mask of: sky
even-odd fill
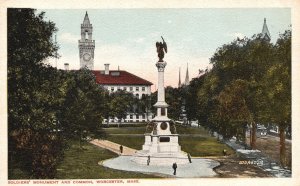
[[[57,60],[58,68],[64,69],[64,63],[69,63],[71,69],[79,69],[80,65],[79,56],[78,41],[80,38],[81,27],[86,11],[93,26],[93,38],[95,41],[95,47],[94,70],[103,70],[105,62],[110,64],[110,70],[117,70],[119,65],[120,70],[126,70],[147,80],[153,83],[152,90],[155,90],[157,85],[157,69],[155,64],[158,60],[155,44],[163,36],[168,46],[168,52],[163,59],[168,63],[165,69],[165,86],[169,86],[177,87],[179,76],[179,68],[181,68],[181,82],[184,82],[187,65],[189,69],[189,74],[190,80],[198,75],[199,68],[203,70],[211,67],[209,60],[218,48],[225,44],[229,43],[238,37],[250,37],[262,31],[264,17],[267,21],[267,25],[271,35],[271,42],[275,43],[280,33],[284,33],[285,30],[290,28],[291,22],[291,10],[287,8],[216,8],[212,9],[206,8],[201,8],[197,9],[80,9],[38,9],[38,12],[45,11],[45,19],[53,21],[56,25],[58,29],[57,36],[57,41],[60,47],[58,52],[61,57]],[[55,59],[48,59],[47,62],[55,67],[56,64]]]

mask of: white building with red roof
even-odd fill
[[[114,70],[110,71],[109,68],[109,64],[105,64],[105,70],[96,70],[92,71],[93,73],[96,77],[96,82],[101,85],[105,88],[110,92],[114,92],[118,90],[124,90],[133,93],[136,97],[140,98],[144,95],[150,95],[151,93],[151,87],[152,83],[146,80],[126,71],[120,70]]]

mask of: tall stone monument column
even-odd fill
[[[157,101],[154,107],[158,108],[157,109],[156,117],[152,121],[147,127],[145,135],[145,142],[141,150],[137,152],[133,156],[131,160],[135,162],[140,164],[157,165],[171,165],[176,162],[178,164],[184,164],[189,163],[187,155],[185,152],[181,151],[181,147],[178,143],[178,135],[174,124],[172,125],[170,124],[170,120],[167,115],[167,111],[168,105],[165,101],[164,76],[164,71],[167,64],[163,59],[164,57],[164,52],[167,52],[167,47],[166,43],[162,37],[163,42],[156,42],[157,51],[159,59],[156,65],[158,72],[158,84]]]
[[[165,61],[160,62],[159,60],[156,64],[156,66],[158,70],[158,99],[156,104],[154,105],[158,107],[159,106],[168,106],[165,101],[165,97],[164,82],[164,70],[167,64]]]
[[[159,122],[166,121],[166,122],[170,121],[170,120],[167,115],[167,108],[169,105],[165,102],[165,98],[164,79],[164,70],[167,64],[165,61],[158,61],[156,64],[156,66],[158,70],[158,84],[157,101],[155,105],[153,106],[157,108],[157,110],[156,117],[152,120],[155,121]],[[170,128],[168,125],[167,130],[170,135]],[[160,129],[160,126],[158,126],[158,129]],[[163,131],[159,130],[157,131],[161,132]]]

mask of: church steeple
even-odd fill
[[[179,68],[179,77],[178,88],[182,87],[181,86],[181,68]]]
[[[262,37],[268,41],[272,40],[271,39],[271,36],[268,29],[266,22],[266,18],[264,18],[264,22],[262,31],[261,35],[262,33]]]
[[[184,85],[185,83],[185,86],[189,85],[189,77],[188,66],[188,62],[187,65],[187,69],[186,74],[185,81]]]

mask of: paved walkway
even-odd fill
[[[130,171],[146,173],[147,174],[151,173],[160,175],[164,177],[183,177],[187,178],[200,177],[214,177],[218,175],[213,169],[213,168],[221,164],[217,161],[211,159],[217,158],[215,157],[203,158],[199,158],[193,157],[192,162],[184,165],[178,165],[177,172],[176,176],[173,175],[172,165],[166,166],[157,166],[151,165],[147,166],[135,163],[136,162],[131,161],[132,155],[138,150],[123,146],[123,152],[121,156],[119,147],[121,145],[116,143],[106,140],[93,139],[90,143],[103,148],[107,149],[120,155],[119,157],[106,160],[102,161],[101,164],[106,167],[114,169]]]
[[[173,177],[172,170],[172,166],[156,166],[152,165],[148,166],[138,164],[131,161],[131,156],[138,150],[123,146],[123,151],[122,156],[115,158],[103,161],[102,164],[107,167],[120,170],[149,173],[158,173],[164,175],[168,177]],[[258,150],[246,150],[241,144],[237,144],[234,139],[224,142],[234,150],[248,161],[244,163],[254,163],[263,170],[270,172],[273,176],[278,177],[291,177],[291,171],[287,169],[284,169],[274,161],[270,159]],[[214,177],[218,175],[212,169],[220,164],[218,161],[212,160],[217,157],[200,158],[192,157],[192,164],[179,165],[177,170],[178,174],[174,177],[184,177],[188,178],[197,177]],[[120,144],[115,143],[107,140],[100,140],[96,139],[89,142],[95,145],[109,150],[121,155],[120,150]]]
[[[131,160],[131,156],[120,156],[112,159],[104,160],[102,163],[103,166],[108,167],[114,169],[129,171],[139,172],[148,174],[151,173],[156,174],[154,173],[159,173],[161,176],[166,177],[192,178],[201,177],[201,178],[206,177],[215,177],[219,175],[215,172],[214,172],[213,168],[221,164],[217,161],[209,159],[205,159],[197,158],[196,159],[192,158],[192,163],[190,163],[182,165],[177,165],[177,174],[173,176],[173,172],[172,165],[166,166],[158,166],[152,165],[150,164],[149,166],[138,164],[132,161]]]
[[[118,154],[122,154],[120,152],[120,144],[115,143],[107,140],[103,140],[95,139],[90,142],[91,143],[95,145],[109,150]],[[130,148],[125,146],[123,146],[123,151],[122,155],[132,155],[138,150]]]
[[[229,141],[225,141],[226,144],[235,150],[239,154],[246,159],[244,163],[252,163],[257,164],[255,165],[261,168],[261,169],[266,171],[272,174],[273,176],[278,177],[291,177],[292,172],[290,170],[282,168],[277,162],[269,158],[260,151],[258,150],[246,150],[244,146],[240,144],[237,144],[235,139],[230,139]]]
[[[290,169],[285,169],[282,167],[275,161],[269,158],[259,150],[246,150],[244,146],[240,144],[237,144],[235,139],[231,138],[229,141],[225,141],[226,144],[232,148],[240,155],[245,158],[246,161],[243,163],[252,163],[254,162],[259,168],[272,174],[273,176],[278,177],[284,178],[285,177],[291,177],[292,173]],[[218,135],[215,131],[214,133],[214,137],[217,137]],[[199,127],[196,125],[192,125],[192,127]],[[219,137],[222,141],[222,137],[220,134]]]

